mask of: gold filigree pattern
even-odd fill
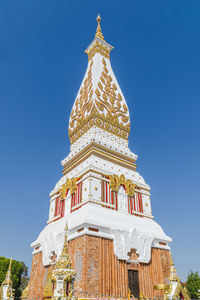
[[[72,179],[67,178],[66,181],[59,190],[60,195],[60,199],[62,200],[65,199],[66,195],[68,189],[70,189],[70,193],[71,195],[75,193],[76,193],[77,187],[77,178],[70,178]]]
[[[96,40],[94,44],[90,49],[85,51],[85,52],[88,56],[88,61],[89,61],[93,58],[96,53],[98,53],[105,57],[106,58],[110,59],[110,53],[112,49],[107,47],[102,43],[97,40]]]
[[[126,104],[121,105],[122,99],[122,97],[120,93],[116,94],[117,89],[116,85],[112,82],[113,80],[111,76],[110,76],[107,68],[105,59],[103,57],[102,61],[103,65],[103,70],[98,85],[98,87],[95,91],[96,96],[97,98],[95,102],[99,111],[106,111],[106,115],[107,119],[111,121],[120,126],[127,123],[128,124],[124,127],[128,130],[126,131],[129,132],[130,128],[129,116],[127,116],[128,110],[128,108]],[[119,123],[119,118],[120,118],[123,123]]]
[[[135,190],[137,186],[138,185],[134,184],[131,180],[126,180],[124,175],[122,174],[121,176],[115,175],[109,175],[109,181],[110,179],[109,185],[111,190],[117,192],[118,192],[120,185],[124,185],[124,186],[126,190],[127,195],[132,196],[135,194]]]
[[[78,129],[82,126],[85,118],[85,114],[89,114],[91,112],[92,108],[92,98],[93,94],[92,83],[92,71],[93,61],[91,61],[90,64],[88,74],[85,80],[84,79],[84,84],[80,91],[80,97],[76,99],[75,103],[74,105],[75,109],[72,109],[70,120],[69,127],[72,128],[76,127]],[[69,128],[69,137],[73,136],[74,131],[74,129],[72,133]]]
[[[120,93],[117,93],[117,88],[108,70],[105,59],[102,59],[103,69],[94,95],[92,83],[92,73],[93,59],[90,63],[88,74],[80,91],[80,97],[77,98],[75,102],[74,108],[72,109],[69,126],[69,134],[70,142],[73,143],[85,133],[94,125],[97,127],[114,134],[124,139],[128,139],[130,128],[130,123],[129,119],[128,108],[126,104],[122,104],[122,97]]]

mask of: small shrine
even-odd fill
[[[53,265],[52,270],[50,269],[47,275],[46,285],[45,286],[43,295],[43,299],[75,299],[74,296],[74,282],[76,274],[76,272],[72,269],[72,265],[70,257],[69,257],[67,241],[67,227],[66,225],[65,232],[65,239],[63,247],[62,252],[59,258],[56,262],[55,267],[55,269]]]
[[[186,288],[180,281],[180,279],[177,275],[176,269],[174,265],[171,253],[170,254],[170,275],[168,281],[168,283],[163,283],[154,285],[154,289],[157,290],[163,290],[164,292],[164,299],[169,300],[180,300],[178,299],[184,300],[182,299],[189,300],[190,298],[190,297]]]
[[[184,299],[189,300],[190,298],[190,297],[186,288],[180,281],[180,279],[177,275],[177,272],[173,262],[172,255],[170,255],[171,261],[170,275],[169,280],[169,284],[170,288],[167,295],[169,300],[179,299],[183,300]]]
[[[6,274],[5,278],[1,285],[0,294],[0,300],[13,300],[14,298],[14,290],[12,286],[11,273],[12,259],[11,257],[7,273]]]
[[[65,240],[62,252],[59,259],[57,261],[55,270],[52,271],[53,291],[53,299],[61,298],[69,299],[73,299],[74,295],[73,291],[74,289],[74,282],[76,274],[76,273],[72,268],[72,264],[68,253],[67,238],[67,229],[66,231]]]

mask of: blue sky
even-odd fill
[[[0,243],[0,256],[12,257],[24,261],[30,268],[32,256],[30,245],[47,222],[49,207],[49,193],[61,175],[62,168],[60,162],[69,152],[69,141],[67,132],[69,115],[87,65],[87,57],[83,52],[93,38],[96,30],[96,17],[99,12],[102,18],[102,30],[106,41],[115,47],[110,57],[113,69],[129,106],[131,117],[131,131],[129,141],[130,148],[138,155],[138,170],[152,187],[151,194],[152,209],[155,219],[173,239],[171,246],[175,264],[181,279],[185,280],[189,271],[200,271],[199,251],[200,247],[199,231],[200,223],[199,214],[200,210],[199,187],[200,178],[199,165],[200,141],[199,137],[200,123],[199,119],[200,103],[200,20],[199,16],[200,0],[186,1],[169,0],[111,1],[23,0],[1,0],[0,5],[0,189],[1,194],[0,219],[1,236]]]

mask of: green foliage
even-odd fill
[[[187,290],[189,293],[191,298],[196,299],[200,298],[199,297],[199,294],[198,290],[200,290],[200,277],[198,273],[198,272],[189,271],[191,272],[189,273],[187,278],[186,285]]]
[[[22,262],[21,263],[23,266],[23,270],[21,278],[21,285],[20,287],[22,292],[24,289],[25,289],[28,284],[30,278],[28,276],[28,267],[24,264],[26,263]]]
[[[24,263],[14,260],[12,261],[11,272],[11,277],[13,285],[13,287],[15,290],[15,298],[20,298],[23,287],[21,286],[21,282],[23,278],[29,278],[27,277],[28,273],[28,270]],[[0,257],[0,285],[1,285],[5,278],[5,276],[9,266],[10,259],[8,259],[4,257]]]

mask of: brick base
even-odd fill
[[[77,291],[76,296],[80,298],[89,298],[102,297],[111,295],[113,297],[122,297],[126,298],[128,294],[128,270],[138,270],[140,291],[145,296],[151,298],[155,296],[161,296],[164,292],[153,290],[153,284],[166,283],[167,278],[169,278],[170,266],[170,258],[169,251],[160,249],[152,248],[152,256],[149,264],[127,264],[126,261],[118,260],[114,254],[113,244],[112,240],[91,236],[84,235],[71,241],[68,243],[69,253],[71,257],[73,266],[76,272],[76,278],[74,288]],[[33,256],[33,262],[31,271],[29,299],[37,298],[42,299],[43,291],[45,285],[47,270],[49,270],[42,265],[42,254],[38,253]]]
[[[42,252],[40,252],[38,253],[33,255],[31,272],[30,276],[29,295],[29,299],[32,299],[37,298],[42,299],[43,292],[46,272],[44,265],[43,267],[42,258]]]

